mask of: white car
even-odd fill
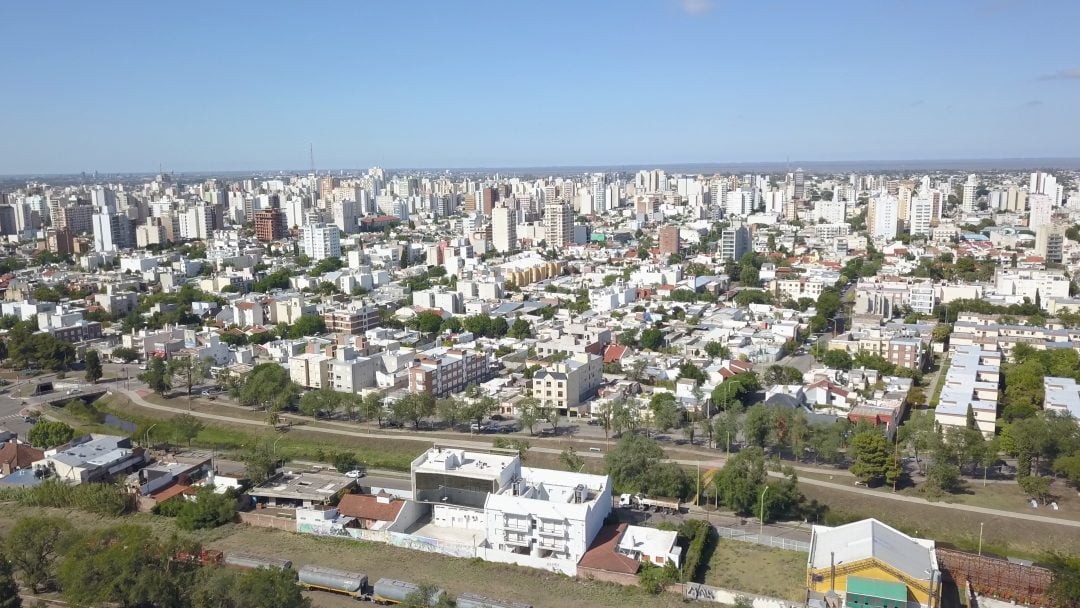
[[[354,479],[358,479],[365,476],[365,472],[361,470],[352,470],[345,473],[346,477]]]

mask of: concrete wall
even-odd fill
[[[272,528],[292,532],[296,532],[296,523],[294,519],[274,516],[269,514],[253,512],[238,512],[239,522],[254,526]]]
[[[800,608],[804,605],[800,602],[794,602],[750,594],[693,583],[670,585],[667,591],[681,594],[685,599],[698,601],[718,603],[729,605],[734,605],[739,597],[750,599],[754,608]]]
[[[636,574],[630,574],[614,572],[578,566],[577,571],[577,576],[589,580],[596,580],[614,583],[627,586],[634,586],[638,585],[639,581]]]

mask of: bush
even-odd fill
[[[678,582],[679,576],[678,569],[674,566],[674,562],[668,562],[662,567],[656,565],[649,562],[642,562],[640,571],[638,575],[639,583],[640,587],[649,594],[656,595],[662,592],[668,585]]]
[[[32,427],[28,433],[27,437],[31,445],[44,449],[53,448],[68,443],[74,438],[75,432],[70,426],[61,422],[53,421],[42,421]]]
[[[56,479],[50,479],[35,487],[11,489],[0,491],[0,500],[15,500],[23,506],[61,508],[73,508],[100,515],[119,516],[129,512],[134,505],[130,495],[120,484],[87,483],[76,485],[69,485]]]
[[[707,547],[715,541],[715,530],[709,522],[702,520],[686,520],[680,527],[680,535],[689,540],[688,546],[682,568],[682,579],[684,581],[693,581],[702,563],[702,559]]]
[[[177,510],[176,519],[177,526],[183,530],[191,530],[213,528],[232,522],[235,518],[237,501],[235,495],[231,490],[221,494],[215,493],[212,488],[207,487],[199,490],[195,501],[182,500],[182,506]]]
[[[333,455],[332,463],[339,473],[343,473],[357,469],[359,461],[355,454],[348,452],[341,452]]]

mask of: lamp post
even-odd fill
[[[148,448],[149,446],[150,431],[157,426],[158,423],[154,423],[147,429],[144,435],[144,443]]]
[[[980,522],[979,542],[978,545],[978,555],[981,556],[982,552],[983,538],[983,534],[984,522]]]
[[[764,500],[767,493],[770,488],[767,484],[761,495],[760,502],[759,527],[759,543],[763,535],[764,515],[764,509],[765,505]]]

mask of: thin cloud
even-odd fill
[[[688,14],[693,16],[702,15],[711,11],[713,7],[713,3],[712,0],[680,0],[680,4],[683,11]]]
[[[1054,73],[1045,75],[1039,78],[1041,80],[1080,80],[1080,68],[1066,68],[1058,71]]]
[[[924,105],[925,101],[925,100],[920,99],[920,100],[913,101],[910,105],[910,107],[918,107]]]
[[[1031,100],[1022,105],[1029,108],[1042,106],[1044,101],[1040,100]]]

